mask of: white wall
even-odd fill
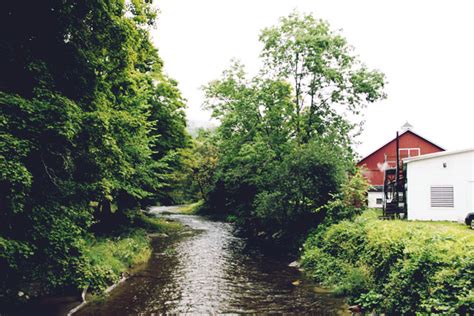
[[[383,192],[368,192],[368,207],[371,208],[382,208],[383,206],[383,201],[382,204],[377,204],[376,202],[377,198],[383,199]]]
[[[474,212],[474,151],[470,151],[460,153],[418,160],[412,161],[407,163],[407,195],[408,219],[413,220],[438,220],[463,221],[468,212]],[[431,195],[430,188],[437,185],[454,186],[454,207],[450,208],[431,207]],[[446,168],[443,167],[443,163],[446,163]]]
[[[470,183],[471,193],[469,197],[470,203],[467,204],[471,206],[471,212],[474,212],[474,175],[473,176],[473,180],[470,181]],[[472,171],[474,173],[474,165]]]

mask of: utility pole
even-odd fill
[[[400,178],[399,174],[400,170],[400,165],[399,158],[400,160],[399,153],[399,145],[400,147],[399,140],[399,133],[397,130],[396,135],[396,173],[395,192],[396,196],[397,210],[399,206],[399,186]]]

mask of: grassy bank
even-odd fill
[[[140,228],[118,237],[108,238],[99,238],[91,237],[86,240],[84,255],[88,267],[87,272],[88,285],[91,290],[95,292],[100,292],[106,289],[110,285],[119,280],[124,272],[134,265],[145,262],[149,259],[151,252],[150,242],[146,232]]]
[[[302,263],[308,274],[323,285],[333,288],[335,292],[349,297],[350,303],[356,303],[368,310],[375,310],[379,312],[409,314],[419,313],[424,314],[467,314],[474,313],[474,232],[464,225],[455,223],[441,222],[383,221],[377,219],[378,212],[370,210],[358,217],[354,222],[344,221],[312,234],[305,243],[302,258]]]
[[[168,233],[180,229],[181,225],[175,222],[170,222],[151,216],[142,214],[134,219],[130,227],[126,228],[119,236],[96,237],[92,235],[84,240],[84,280],[79,280],[93,292],[100,293],[112,284],[118,281],[125,272],[134,266],[146,262],[150,258],[151,252],[151,239],[148,233]]]
[[[181,207],[180,207],[179,211],[184,214],[195,214],[199,212],[199,210],[203,207],[204,201],[202,200],[200,200],[192,204],[184,205]]]
[[[172,222],[139,212],[129,214],[113,231],[97,233],[90,232],[71,241],[72,246],[70,252],[76,256],[72,259],[63,254],[55,259],[63,261],[62,269],[58,272],[51,266],[46,273],[38,274],[39,268],[31,266],[29,272],[32,277],[24,279],[5,290],[0,291],[0,312],[13,312],[18,306],[34,305],[37,300],[50,297],[59,297],[65,295],[75,295],[81,292],[84,288],[88,288],[88,293],[100,294],[108,287],[121,279],[122,275],[132,267],[145,262],[149,259],[152,251],[151,246],[151,236],[163,233],[169,234],[180,229],[181,225],[176,222]],[[4,246],[0,237],[0,252]]]

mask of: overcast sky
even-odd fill
[[[448,150],[474,147],[474,1],[385,1],[375,0],[371,1],[263,0],[159,0],[157,4],[161,12],[158,19],[157,28],[152,31],[154,41],[165,64],[165,72],[179,82],[179,87],[188,102],[187,114],[190,120],[208,120],[210,114],[200,109],[203,97],[200,87],[213,79],[217,79],[233,58],[238,58],[245,64],[250,75],[254,75],[259,69],[259,54],[261,47],[258,41],[258,34],[262,28],[277,24],[279,17],[287,15],[294,9],[327,20],[335,31],[341,29],[343,34],[364,63],[385,73],[389,83],[386,89],[389,98],[369,106],[365,111],[366,124],[364,133],[358,139],[362,144],[356,149],[363,157],[394,137],[397,130],[407,121],[414,126],[414,131]]]

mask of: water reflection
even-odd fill
[[[211,221],[198,216],[177,214],[173,213],[174,208],[152,208],[153,213],[181,222],[192,229],[182,232],[180,236],[170,236],[166,238],[157,238],[154,242],[155,252],[152,259],[126,282],[120,286],[103,302],[90,304],[77,314],[82,315],[107,315],[169,313],[189,314],[244,313],[301,313],[326,314],[330,315],[343,313],[342,301],[328,295],[315,293],[313,283],[303,280],[299,286],[291,285],[294,280],[301,279],[300,273],[295,269],[287,267],[287,262],[265,255],[254,247],[249,247],[245,240],[232,234],[233,228],[231,224]]]

